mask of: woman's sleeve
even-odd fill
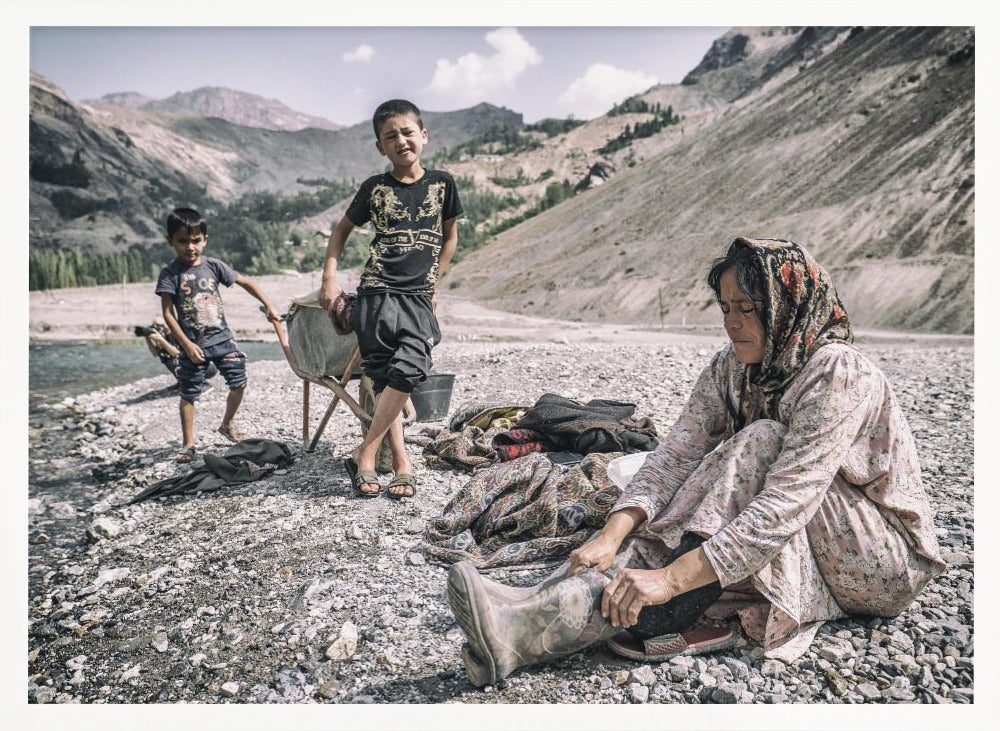
[[[774,559],[791,537],[803,528],[814,516],[858,435],[875,415],[884,395],[884,381],[872,364],[852,350],[823,348],[816,357],[817,363],[802,373],[803,383],[793,385],[800,393],[793,406],[789,426],[779,455],[766,474],[763,488],[734,520],[703,544],[703,548],[724,587],[759,571]]]
[[[611,512],[637,506],[644,511],[648,520],[659,514],[705,456],[721,442],[727,427],[726,408],[724,395],[725,381],[722,373],[728,348],[717,353],[710,364],[702,371],[682,412],[654,452],[650,454],[625,489]]]

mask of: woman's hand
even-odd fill
[[[320,288],[318,300],[320,305],[328,312],[332,309],[333,302],[342,290],[334,280],[324,278]]]
[[[669,567],[654,570],[624,569],[606,586],[602,596],[601,607],[602,614],[613,626],[626,628],[635,625],[640,611],[643,607],[665,603],[676,595]]]
[[[570,554],[570,565],[567,571],[567,576],[573,576],[589,568],[604,572],[610,567],[623,541],[646,517],[644,511],[633,506],[611,513],[599,535]]]
[[[571,552],[570,557],[570,563],[566,576],[573,576],[589,568],[599,571],[605,571],[610,567],[616,555],[620,542],[607,537],[603,533]]]

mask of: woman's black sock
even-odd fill
[[[663,604],[644,607],[638,615],[637,624],[628,629],[638,639],[644,640],[663,635],[683,632],[691,627],[710,605],[718,599],[723,590],[718,580],[707,585],[680,595]],[[686,553],[700,546],[706,539],[694,533],[685,533],[680,543],[673,551],[666,564],[668,565]]]

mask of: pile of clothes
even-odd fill
[[[499,462],[505,462],[536,452],[562,452],[582,456],[595,453],[652,451],[658,443],[656,429],[649,417],[634,417],[635,404],[599,398],[583,403],[549,392],[541,396],[533,406],[472,403],[460,408],[450,422],[449,428],[424,441],[424,456],[429,466],[446,469],[453,468],[474,471]]]
[[[657,446],[657,433],[649,417],[635,418],[635,404],[597,398],[584,404],[552,393],[543,395],[534,405],[470,403],[458,409],[448,426],[424,442],[424,457],[430,467],[471,471],[474,475],[445,508],[441,516],[428,521],[424,536],[425,554],[446,564],[469,559],[481,568],[521,565],[542,561],[561,560],[605,524],[608,513],[620,496],[620,488],[608,478],[607,465],[625,453],[648,452]],[[561,466],[558,462],[578,463],[571,467]]]

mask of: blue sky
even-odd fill
[[[295,109],[345,125],[365,121],[379,102],[392,97],[407,97],[426,110],[443,111],[463,108],[485,101],[523,113],[527,122],[551,116],[589,118],[604,113],[614,103],[658,83],[678,83],[727,27],[514,27],[510,26],[390,28],[380,27],[35,27],[30,32],[30,68],[48,77],[76,101],[114,92],[133,91],[158,98],[204,86],[222,86],[277,99]]]

